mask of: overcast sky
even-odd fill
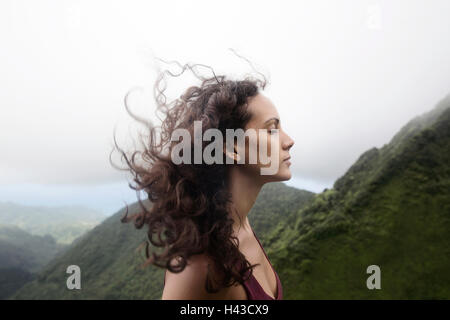
[[[111,213],[136,199],[136,194],[127,187],[128,176],[111,167],[108,160],[114,125],[118,126],[118,143],[126,147],[137,125],[126,113],[123,100],[130,88],[141,87],[131,95],[131,109],[145,117],[153,117],[154,107],[152,88],[155,78],[153,54],[163,59],[211,65],[216,73],[238,77],[252,72],[251,66],[231,52],[231,48],[251,61],[256,68],[270,77],[270,83],[265,93],[278,108],[283,127],[295,141],[291,154],[293,178],[287,184],[317,192],[331,186],[363,152],[373,147],[382,147],[411,118],[429,110],[450,91],[450,1],[366,1],[362,0],[346,1],[153,1],[37,1],[1,0],[0,5],[0,201],[50,205],[83,204]],[[188,72],[178,80],[168,79],[168,98],[177,98],[184,87],[199,83]],[[204,76],[212,76],[210,69],[199,69]],[[159,64],[178,73],[176,67]]]

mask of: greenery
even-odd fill
[[[7,298],[26,283],[31,281],[35,278],[33,274],[27,271],[23,270],[19,268],[0,268],[0,299],[5,299]]]
[[[59,253],[63,251],[68,246],[57,243],[51,235],[41,236],[32,235],[27,232],[16,227],[6,226],[0,226],[0,259],[1,263],[0,268],[14,268],[19,267],[24,270],[35,272],[39,270],[51,260]]]
[[[32,235],[16,227],[6,226],[0,226],[0,299],[4,299],[26,283],[34,279],[34,274],[59,254],[66,250],[68,246],[56,243],[55,239],[49,235],[43,236]]]
[[[50,207],[38,206],[26,206],[8,202],[0,202],[0,225],[4,225],[15,226],[32,234],[41,236],[50,235],[59,243],[64,244],[70,244],[75,239],[101,222],[107,217],[101,212],[91,209],[79,206]]]

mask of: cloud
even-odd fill
[[[274,2],[254,1],[220,3],[207,1],[192,3],[166,1],[158,3],[130,2],[63,2],[3,1],[0,7],[2,46],[0,65],[1,108],[0,113],[0,184],[33,183],[47,185],[99,185],[124,182],[125,176],[110,166],[108,158],[112,145],[113,126],[118,124],[121,129],[120,142],[131,145],[127,131],[133,134],[134,126],[125,110],[123,99],[128,90],[136,86],[144,87],[143,95],[134,95],[133,109],[144,117],[153,117],[152,85],[155,79],[152,70],[150,51],[167,60],[201,63],[213,66],[217,73],[240,75],[251,72],[250,67],[227,50],[230,46],[252,61],[257,67],[270,74],[270,85],[266,92],[278,108],[283,127],[296,142],[291,151],[293,175],[299,186],[308,185],[318,189],[328,185],[344,173],[361,153],[374,146],[381,147],[411,118],[430,109],[446,94],[450,84],[450,42],[450,22],[446,15],[450,8],[448,1],[377,1],[330,1],[316,2],[283,2],[282,6]],[[195,78],[188,76],[168,81],[168,91],[171,98],[177,97]]]

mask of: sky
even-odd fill
[[[127,113],[124,104],[125,95],[131,90],[129,103],[133,113],[154,120],[153,84],[156,78],[155,67],[179,72],[175,65],[155,64],[154,56],[169,61],[204,64],[212,67],[215,73],[237,78],[247,74],[257,75],[249,64],[236,53],[251,61],[253,67],[268,77],[270,83],[263,93],[277,106],[283,128],[296,141],[290,152],[292,177],[286,184],[316,192],[331,187],[366,150],[387,144],[395,133],[412,118],[433,108],[437,102],[450,92],[450,2],[445,0],[421,1],[406,0],[302,1],[97,1],[46,1],[2,0],[0,4],[0,200],[30,205],[86,205],[110,214],[137,199],[136,192],[127,186],[133,177],[112,167],[108,160],[113,144],[113,130],[116,125],[119,146],[132,146],[139,128]],[[188,85],[200,84],[188,71],[180,78],[168,78],[166,96],[176,99]],[[213,76],[209,68],[197,68],[203,76]],[[113,162],[121,164],[117,153]]]

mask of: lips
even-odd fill
[[[285,161],[286,161],[290,159],[291,157],[290,156],[284,159],[282,160]]]

